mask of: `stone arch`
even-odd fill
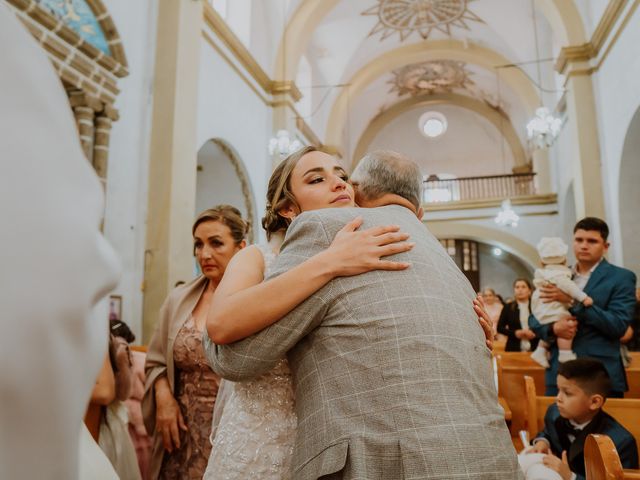
[[[325,17],[341,0],[301,0],[288,22],[279,44],[273,72],[275,78],[284,72],[285,78],[283,80],[295,78],[298,62],[308,45],[314,33]],[[536,6],[545,17],[558,37],[561,46],[580,45],[587,41],[586,35],[579,11],[575,4],[575,0],[536,0]],[[418,45],[424,45],[423,41]],[[286,69],[282,68],[286,65]]]
[[[245,217],[249,222],[251,226],[248,237],[249,244],[256,240],[256,209],[255,198],[246,168],[236,150],[223,139],[215,138],[205,141],[198,151],[198,174],[196,192],[196,214],[203,210],[216,204],[225,203],[231,204],[244,210]]]
[[[512,63],[506,57],[488,48],[469,42],[465,43],[457,40],[436,40],[401,46],[385,53],[377,57],[363,67],[348,81],[349,87],[343,88],[334,103],[327,121],[327,126],[325,143],[329,145],[340,145],[349,106],[371,83],[381,76],[398,67],[408,64],[441,59],[445,58],[460,61],[479,66],[488,70],[492,70],[497,66]],[[531,116],[540,103],[538,92],[525,73],[518,69],[508,68],[501,71],[500,78],[506,84],[517,94],[528,114]]]
[[[640,227],[638,220],[638,211],[640,211],[640,170],[640,118],[640,107],[633,116],[626,133],[620,165],[619,191],[619,218],[621,234],[622,253],[623,265],[633,270],[636,274],[640,276]]]
[[[372,119],[360,138],[353,155],[352,164],[352,170],[366,152],[370,143],[382,129],[400,115],[420,106],[447,104],[458,106],[477,113],[485,118],[503,133],[504,137],[511,149],[516,165],[523,166],[527,164],[527,156],[514,127],[509,117],[500,109],[493,108],[486,103],[468,96],[454,93],[447,94],[419,95],[407,98],[392,106]]]

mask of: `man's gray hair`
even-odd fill
[[[423,191],[423,177],[419,167],[413,160],[399,153],[393,151],[379,150],[368,153],[358,164],[351,177],[354,183],[358,183],[358,192],[366,199],[376,199],[387,193],[398,195],[408,200],[418,209],[420,209]]]

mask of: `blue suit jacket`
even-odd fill
[[[577,480],[584,480],[585,476],[584,451],[584,443],[588,434],[603,434],[609,436],[615,445],[619,455],[623,468],[638,468],[638,452],[635,437],[606,412],[600,411],[582,431],[576,432],[574,442],[569,440],[556,404],[552,404],[546,412],[544,430],[538,434],[535,438],[544,438],[549,442],[552,452],[561,459],[563,449],[567,451],[567,457],[571,471],[577,475]]]
[[[578,330],[573,342],[573,349],[578,357],[591,357],[601,361],[609,373],[614,391],[623,392],[627,390],[626,377],[620,354],[620,339],[632,321],[635,307],[635,291],[636,277],[634,273],[626,269],[614,266],[604,259],[592,273],[584,290],[594,301],[593,307],[585,307],[580,303],[569,310],[579,320]],[[558,351],[557,344],[552,342],[550,367],[546,372],[547,394],[555,394],[557,390],[556,383],[558,364]],[[532,314],[529,319],[529,326],[542,340],[554,340],[552,325],[540,325]]]

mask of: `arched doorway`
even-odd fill
[[[464,238],[449,239],[439,239],[442,245],[470,282],[475,291],[479,291],[485,288],[492,288],[505,299],[512,297],[513,292],[512,285],[516,278],[531,278],[533,274],[532,268],[524,261],[512,253],[497,245]]]
[[[623,265],[640,275],[640,224],[638,220],[638,211],[640,211],[640,169],[640,107],[632,119],[626,134],[620,168],[619,196],[620,221],[622,241]]]
[[[242,162],[234,150],[225,141],[218,139],[210,139],[198,150],[198,168],[196,190],[196,216],[199,212],[218,204],[228,204],[237,207],[252,226],[248,239],[249,243],[253,243],[255,239],[256,224],[255,203],[253,192]]]

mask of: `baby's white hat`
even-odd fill
[[[537,249],[542,262],[546,264],[560,264],[566,262],[566,256],[568,251],[568,247],[560,237],[542,237],[537,246]]]

